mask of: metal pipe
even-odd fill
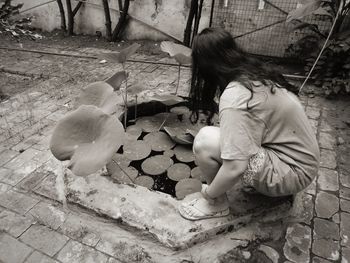
[[[46,5],[53,2],[56,2],[56,0],[50,0],[50,1],[43,3],[37,5],[21,11],[18,13],[18,15],[31,10],[39,7],[42,6]]]
[[[52,55],[69,57],[73,57],[87,59],[100,59],[96,56],[80,55],[79,55],[63,53],[50,52],[46,51],[33,50],[25,49],[14,48],[4,47],[0,47],[0,49],[4,50],[13,51],[17,51],[33,53],[37,53],[47,55]],[[180,65],[177,63],[168,63],[164,62],[148,61],[132,59],[129,59],[126,61],[131,62],[141,63],[150,64],[161,65],[174,66],[178,67]],[[181,67],[187,68],[191,67],[188,65],[181,65]]]
[[[211,10],[210,15],[209,27],[211,27],[212,26],[213,16],[215,4],[215,0],[212,0]]]

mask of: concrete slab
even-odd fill
[[[182,218],[178,213],[177,208],[181,201],[179,201],[169,195],[163,193],[152,191],[140,186],[135,186],[116,184],[111,181],[108,177],[97,174],[93,174],[85,178],[77,177],[73,175],[68,175],[67,195],[68,201],[73,202],[99,213],[127,224],[136,228],[150,233],[164,245],[173,249],[180,249],[187,248],[197,243],[201,242],[219,234],[233,231],[254,221],[265,221],[263,220],[274,221],[286,217],[291,206],[291,198],[270,198],[259,195],[249,195],[234,188],[230,193],[231,213],[228,217],[196,221],[189,221]],[[196,193],[187,198],[195,198],[200,193]]]

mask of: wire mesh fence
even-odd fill
[[[259,55],[277,57],[286,57],[285,50],[293,43],[310,33],[307,28],[299,30],[293,30],[292,25],[285,22],[288,13],[297,7],[297,0],[216,0],[213,6],[212,27],[222,27],[229,31],[234,37],[239,45],[248,53]],[[329,17],[320,15],[314,15],[308,17],[304,20],[310,23],[315,23],[321,32],[327,32],[331,25],[331,21]]]

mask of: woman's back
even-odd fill
[[[230,158],[244,157],[242,155],[252,155],[261,146],[265,148],[272,162],[277,158],[292,167],[299,170],[311,179],[315,176],[318,168],[319,158],[319,151],[315,135],[309,122],[302,106],[297,97],[293,94],[282,88],[275,88],[273,93],[265,86],[260,83],[255,82],[253,96],[251,99],[251,92],[242,85],[237,82],[231,82],[223,93],[220,99],[220,113],[223,136],[227,138],[226,134],[230,131],[240,138],[232,140],[225,140],[226,144],[230,142],[236,145],[226,145],[225,149],[232,149]],[[284,167],[276,166],[274,168],[277,173],[283,174]],[[241,151],[237,148],[242,148],[241,153],[234,153],[235,149]],[[246,106],[248,101],[249,109]]]

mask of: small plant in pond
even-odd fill
[[[323,1],[314,1],[308,1],[292,12],[288,15],[287,22],[295,23],[294,30],[308,29],[309,34],[288,47],[286,53],[293,57],[298,57],[304,61],[304,70],[307,74],[311,70],[320,53],[322,47],[324,46],[323,51],[313,71],[313,76],[316,78],[315,85],[322,87],[326,95],[338,94],[345,93],[350,94],[350,33],[348,17],[350,9],[350,1],[345,0]],[[325,17],[329,19],[332,31],[330,32],[321,32],[316,24],[304,21],[304,18],[311,15],[315,17]],[[328,34],[330,39],[326,42]]]
[[[139,116],[136,120],[135,124],[128,126],[126,130],[126,138],[122,150],[114,154],[112,161],[107,164],[107,169],[112,179],[117,182],[127,184],[132,183],[146,187],[155,190],[164,192],[181,199],[189,194],[200,191],[202,182],[201,173],[196,166],[194,162],[194,155],[192,150],[192,146],[194,138],[199,129],[206,125],[206,122],[199,122],[193,125],[189,120],[190,111],[183,102],[170,105],[161,109],[166,110],[152,115],[154,108],[154,101],[152,98],[150,103],[140,104],[140,111],[143,116]],[[171,104],[175,102],[170,100]],[[162,129],[158,128],[163,125]]]
[[[126,62],[128,58],[134,54],[139,49],[140,45],[141,44],[135,43],[130,46],[126,48],[123,49],[119,52],[104,53],[100,55],[101,58],[111,62],[114,63],[118,63],[122,64],[123,70],[125,72],[126,72],[125,65]],[[124,108],[124,126],[126,129],[127,122],[126,124],[127,119],[126,118],[127,113],[127,109],[128,81],[128,73],[126,73],[125,84],[124,103],[125,107]]]
[[[191,49],[185,46],[168,41],[163,41],[161,44],[161,50],[164,52],[168,53],[170,57],[174,58],[178,63],[178,73],[175,94],[176,96],[179,87],[181,67],[183,65],[187,65],[191,64]]]

